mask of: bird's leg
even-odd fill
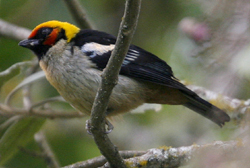
[[[90,120],[86,120],[86,123],[85,128],[88,134],[91,135],[92,135],[91,129],[91,125]]]
[[[114,128],[114,127],[105,117],[105,134],[107,134],[111,133]],[[87,120],[86,122],[85,129],[86,129],[88,134],[92,135],[91,128],[92,126],[90,120]]]
[[[105,133],[107,134],[111,133],[114,128],[114,126],[108,121],[109,120],[105,118]],[[107,127],[107,128],[106,129],[106,127]]]

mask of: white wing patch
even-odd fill
[[[90,52],[91,52],[91,55],[88,55],[92,58],[98,55],[101,56],[103,54],[113,50],[115,46],[114,44],[106,45],[99,44],[97,43],[92,42],[90,43],[84,44],[81,49],[81,51],[85,53]]]
[[[125,65],[129,64],[129,63],[134,61],[138,58],[139,54],[139,52],[135,50],[129,49],[129,50],[126,56],[124,62],[123,60],[123,65]]]
[[[144,113],[150,110],[152,110],[156,112],[158,112],[162,109],[162,105],[160,104],[148,104],[146,103],[140,106],[135,109],[132,110],[131,113]]]
[[[104,54],[113,50],[115,46],[114,44],[106,45],[99,44],[94,42],[92,42],[90,43],[84,44],[81,49],[82,52],[87,53],[89,57],[93,58],[98,55],[98,56],[102,56]],[[123,62],[123,65],[126,65],[130,63],[131,62],[135,61],[138,57],[140,53],[138,51],[131,49],[130,48]]]

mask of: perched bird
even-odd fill
[[[66,22],[54,21],[48,21],[37,26],[33,30],[28,39],[22,41],[18,44],[33,51],[38,57],[40,66],[45,73],[48,81],[55,87],[62,97],[72,105],[77,110],[86,114],[90,115],[95,96],[101,81],[101,75],[102,71],[106,66],[112,52],[115,46],[116,37],[100,31],[92,30],[82,30],[75,26]],[[131,44],[121,68],[119,75],[118,83],[114,88],[111,95],[106,113],[108,117],[129,111],[145,103],[152,103],[176,105],[183,105],[207,118],[221,126],[226,122],[230,121],[230,117],[225,112],[199,97],[197,94],[190,90],[184,85],[177,80],[174,76],[171,68],[167,63],[148,51]]]

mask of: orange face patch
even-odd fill
[[[51,45],[55,44],[56,40],[58,36],[59,30],[56,28],[55,27],[51,33],[43,43],[45,45]]]
[[[28,39],[35,37],[37,33],[38,29],[34,29],[29,36]]]

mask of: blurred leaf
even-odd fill
[[[32,65],[32,62],[28,61],[30,62],[20,62],[13,65],[6,70],[2,72],[0,72],[0,89],[4,83],[15,76],[19,74],[22,69],[28,66]]]
[[[1,139],[0,142],[0,153],[1,157],[0,164],[1,166],[14,156],[17,152],[19,148],[19,147],[24,146],[33,139],[35,133],[40,130],[40,129],[46,120],[47,119],[43,119],[31,117],[26,117],[28,118],[23,118],[18,121],[11,126],[5,133]]]
[[[9,127],[17,121],[21,119],[22,116],[16,115],[18,116],[14,116],[12,117],[7,119],[7,121],[5,118],[4,122],[1,123],[0,128],[0,138],[1,138]]]
[[[20,89],[26,85],[30,84],[40,79],[45,78],[45,73],[42,71],[38,71],[40,72],[37,72],[31,75],[26,78],[17,86],[12,90],[6,98],[5,103],[8,104],[9,104],[9,100],[10,101],[12,96]]]

